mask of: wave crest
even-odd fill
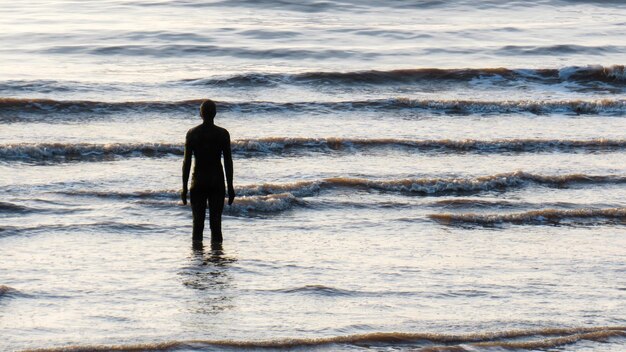
[[[234,102],[217,102],[218,110],[240,113],[299,113],[315,111],[392,111],[406,109],[411,109],[448,114],[495,114],[512,113],[551,114],[556,113],[573,115],[588,114],[616,115],[621,116],[626,113],[626,100],[596,100],[524,101],[434,100],[399,97],[397,98],[375,99],[355,101],[305,102],[289,102],[285,103],[262,101]],[[46,99],[8,98],[0,98],[1,120],[12,121],[22,119],[36,119],[36,114],[63,113],[63,120],[79,113],[81,118],[89,119],[100,118],[109,114],[157,112],[161,113],[176,112],[190,115],[195,113],[202,100],[168,101],[138,101],[116,102],[86,101],[61,101]]]
[[[562,187],[574,184],[593,184],[622,183],[626,182],[626,177],[618,176],[600,176],[580,174],[554,175],[543,175],[527,173],[522,171],[511,172],[473,178],[434,178],[412,179],[380,180],[373,180],[357,178],[330,178],[324,180],[321,186],[334,187],[360,188],[374,190],[403,192],[429,195],[500,190],[525,186],[532,183],[548,186]]]
[[[326,296],[340,296],[351,295],[352,293],[351,291],[322,285],[304,285],[304,286],[287,289],[274,290],[275,292],[288,293],[306,294]]]
[[[469,224],[482,225],[486,226],[506,223],[527,225],[568,222],[590,222],[594,223],[611,221],[626,222],[626,208],[616,208],[594,209],[582,208],[584,209],[547,209],[537,210],[519,213],[505,214],[484,214],[472,213],[450,214],[432,214],[428,217],[445,225],[456,224]]]
[[[588,66],[572,66],[561,68],[531,69],[493,68],[468,68],[450,69],[428,68],[407,69],[350,71],[346,72],[328,71],[307,72],[292,74],[266,73],[248,73],[230,76],[213,78],[204,78],[178,81],[185,84],[208,86],[272,86],[282,84],[338,84],[342,85],[361,84],[374,84],[378,85],[393,84],[412,84],[422,82],[442,81],[447,82],[467,82],[479,79],[504,79],[508,81],[514,81],[550,84],[558,84],[564,82],[601,82],[619,84],[626,84],[626,73],[624,65],[603,66],[599,65],[590,65]]]
[[[532,183],[554,187],[564,187],[577,184],[617,184],[626,182],[626,177],[617,175],[595,175],[577,174],[555,175],[544,175],[528,173],[521,171],[470,178],[422,178],[406,179],[376,180],[361,178],[340,177],[328,178],[312,181],[304,181],[281,184],[267,184],[243,186],[238,188],[238,193],[246,195],[271,194],[288,192],[300,197],[311,196],[316,194],[321,190],[337,188],[346,188],[430,195],[437,195],[458,193],[492,191],[496,190],[500,191],[526,186]]]
[[[184,150],[183,145],[159,143],[128,143],[98,144],[78,143],[74,144],[62,143],[22,143],[14,144],[0,145],[0,160],[21,160],[25,161],[32,160],[66,159],[67,160],[97,160],[109,156],[147,156],[152,157],[168,155],[183,155]]]
[[[307,180],[288,183],[269,183],[234,186],[238,197],[247,196],[261,196],[287,194],[297,197],[304,197],[313,196],[324,190],[331,190],[335,188],[345,188],[428,195],[438,195],[460,193],[490,191],[503,191],[508,189],[522,187],[532,184],[536,184],[553,187],[563,187],[579,184],[617,184],[626,183],[626,177],[619,175],[588,175],[584,174],[544,175],[516,171],[512,172],[469,178],[423,178],[380,180],[361,178],[338,177],[315,180]],[[82,190],[59,192],[70,196],[86,196],[131,199],[150,199],[157,198],[174,200],[178,198],[179,192],[175,190],[111,191]]]
[[[391,345],[398,344],[414,344],[418,347],[425,347],[432,351],[463,351],[468,350],[472,347],[496,347],[526,349],[555,347],[575,343],[581,340],[603,341],[609,338],[626,336],[626,327],[586,327],[564,328],[549,328],[457,334],[384,332],[316,338],[299,338],[253,341],[219,340],[202,340],[174,341],[129,345],[101,345],[67,346],[56,348],[46,348],[26,350],[30,352],[56,352],[63,351],[72,352],[95,351],[139,351],[152,350],[161,351],[184,348],[204,346],[211,346],[225,348],[254,349],[259,348],[290,349],[302,347],[321,347],[336,344],[347,344],[351,345],[364,344]],[[510,341],[510,339],[540,337],[549,337],[556,336],[555,338],[530,341]],[[426,346],[430,344],[442,344],[450,344],[446,346]],[[470,344],[467,348],[459,344]]]
[[[22,213],[31,211],[31,208],[16,204],[7,202],[0,202],[0,211],[8,213]]]
[[[4,285],[0,285],[0,297],[5,296],[14,295],[18,293],[19,291],[11,287]]]
[[[479,140],[417,140],[395,139],[323,138],[300,138],[274,137],[257,139],[237,140],[232,142],[232,150],[234,154],[255,156],[267,154],[278,154],[292,152],[324,152],[345,151],[350,152],[362,149],[393,148],[414,150],[418,152],[445,153],[504,153],[508,152],[527,153],[552,151],[565,152],[589,152],[626,150],[626,140],[597,139],[583,140],[513,139]],[[159,143],[124,143],[98,144],[78,143],[74,144],[62,143],[20,143],[0,145],[0,160],[35,161],[94,161],[118,157],[161,157],[170,155],[181,156],[185,153],[183,144]]]
[[[603,90],[609,88],[621,91],[626,84],[626,70],[624,65],[603,66],[599,65],[589,65],[587,66],[571,66],[560,68],[526,69],[496,67],[492,68],[425,68],[382,70],[344,71],[315,71],[296,73],[250,72],[239,74],[180,80],[158,83],[156,85],[175,86],[193,86],[217,88],[264,88],[285,85],[321,86],[326,88],[330,86],[375,85],[414,85],[424,84],[431,85],[439,83],[449,86],[452,84],[481,83],[485,81],[491,84],[504,86],[533,84],[550,85],[572,83],[569,88],[575,90],[582,87]],[[9,80],[0,82],[0,92],[21,93],[82,92],[123,91],[128,86],[120,83],[103,83],[72,81],[40,80]]]
[[[290,193],[282,193],[278,194],[272,194],[260,196],[245,196],[236,198],[233,204],[224,208],[225,214],[232,215],[247,215],[253,213],[276,213],[285,211],[290,209],[294,206],[303,204],[303,202]]]
[[[595,139],[585,140],[537,139],[507,139],[477,140],[473,139],[455,140],[446,139],[438,140],[417,140],[386,138],[372,139],[350,138],[322,138],[273,137],[265,138],[234,141],[232,145],[234,151],[271,153],[298,150],[349,150],[359,148],[363,149],[370,148],[407,148],[422,151],[480,152],[489,153],[510,152],[571,151],[613,149],[619,149],[626,148],[626,140]]]

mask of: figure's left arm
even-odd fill
[[[233,165],[231,147],[230,136],[227,131],[225,134],[225,144],[223,149],[224,165],[226,176],[228,191],[228,195],[229,199],[228,201],[228,205],[232,205],[235,197],[235,193],[233,183]]]

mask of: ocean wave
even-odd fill
[[[521,330],[483,332],[462,334],[385,332],[377,332],[362,334],[315,338],[297,338],[266,340],[204,340],[170,341],[129,345],[83,345],[33,349],[25,350],[31,352],[58,352],[62,351],[73,352],[100,351],[164,351],[177,349],[209,347],[237,349],[290,349],[306,347],[329,347],[338,344],[358,345],[365,344],[388,346],[413,344],[417,348],[422,347],[432,351],[464,351],[469,350],[473,347],[495,347],[525,349],[532,349],[556,347],[575,343],[582,340],[597,341],[604,341],[609,338],[622,338],[626,336],[626,327],[616,326],[603,327],[545,328]],[[529,338],[534,337],[553,337],[549,339],[516,341],[512,339]],[[447,346],[430,346],[433,344],[447,344]]]
[[[245,186],[237,189],[238,196],[231,206],[225,206],[224,211],[225,215],[242,216],[267,213],[277,213],[292,209],[295,206],[302,206],[306,203],[295,195],[306,193],[305,188],[299,189],[292,189],[293,193],[285,192],[264,192],[263,185],[259,186]],[[113,198],[135,200],[135,203],[150,206],[163,206],[172,207],[177,202],[180,196],[180,191],[172,190],[153,191],[149,190],[133,192],[113,191],[77,191],[65,191],[56,193],[72,196],[81,196],[105,198]],[[291,189],[286,184],[281,187],[276,187],[271,190],[277,191],[281,190],[285,191]]]
[[[319,187],[326,188],[337,187],[409,193],[425,195],[437,195],[461,193],[469,193],[489,191],[502,191],[513,188],[523,187],[531,184],[535,184],[553,187],[565,187],[577,184],[614,184],[626,182],[626,177],[620,176],[605,176],[578,174],[556,175],[542,175],[518,171],[510,173],[506,173],[470,178],[427,178],[383,180],[374,180],[359,178],[349,178],[341,177],[325,179],[319,183]]]
[[[282,11],[310,12],[322,12],[330,10],[347,9],[355,9],[347,3],[325,0],[321,1],[317,0],[296,1],[294,0],[260,1],[242,0],[226,0],[206,2],[202,2],[182,0],[176,1],[154,1],[148,2],[128,1],[127,4],[137,6],[152,6],[183,7],[203,8],[206,7],[241,7],[249,9],[252,8],[264,8],[275,9],[278,5]]]
[[[447,199],[435,201],[427,205],[435,208],[456,209],[479,208],[503,209],[504,208],[525,208],[538,205],[537,203],[533,203],[507,200],[501,199],[495,200],[491,200],[476,198],[454,198],[450,199]],[[572,204],[560,203],[542,203],[539,205],[550,206],[550,204],[554,204],[558,206],[572,206]]]
[[[490,341],[473,343],[468,346],[459,345],[455,346],[441,346],[427,347],[420,350],[424,352],[462,352],[460,351],[474,352],[478,348],[516,350],[528,350],[549,349],[574,344],[580,341],[585,341],[606,342],[611,338],[622,338],[626,336],[626,332],[619,330],[605,330],[603,331],[597,331],[573,334],[554,338],[543,339],[527,341]]]
[[[596,55],[608,53],[622,53],[626,49],[622,46],[611,45],[595,46],[591,46],[571,44],[560,44],[556,45],[536,46],[514,45],[508,45],[494,50],[495,54],[513,55],[548,56],[559,56],[575,54],[579,55],[583,54],[590,55]]]
[[[146,231],[154,232],[157,231],[163,231],[164,229],[148,223],[136,223],[109,221],[102,221],[104,222],[80,223],[52,224],[43,224],[35,226],[15,227],[12,230],[10,234],[20,234],[26,232],[46,232],[57,229],[64,230],[70,230],[89,231],[100,230],[109,231],[115,233],[125,233],[129,231],[137,232]]]
[[[286,113],[332,111],[336,112],[357,111],[391,111],[407,109],[427,111],[435,113],[464,115],[473,114],[529,113],[538,115],[559,113],[572,115],[593,114],[623,116],[626,112],[626,100],[575,100],[553,101],[484,101],[462,100],[436,100],[401,98],[387,98],[356,101],[319,102],[289,102],[285,103],[257,101],[247,102],[217,102],[218,110],[239,113]],[[11,122],[23,119],[36,121],[38,117],[32,115],[55,113],[62,114],[62,120],[72,119],[70,115],[81,114],[83,119],[98,119],[108,114],[153,112],[164,113],[176,112],[195,115],[202,100],[166,101],[138,101],[116,102],[84,101],[61,101],[46,99],[12,98],[0,98],[0,121]],[[50,120],[50,115],[39,117],[49,122],[60,120],[56,117]]]
[[[221,0],[209,2],[199,2],[193,1],[179,0],[162,2],[158,1],[147,2],[128,1],[127,4],[137,6],[156,6],[201,8],[206,7],[241,7],[247,9],[275,9],[279,6],[282,11],[290,11],[312,13],[331,11],[347,10],[352,12],[356,10],[364,10],[372,7],[395,8],[425,8],[436,7],[446,4],[441,0],[423,0],[417,3],[412,1],[400,0],[381,2],[370,2],[364,3],[351,1],[313,0],[285,0],[265,1],[243,0]]]
[[[624,5],[620,0],[558,0],[523,2],[505,2],[494,0],[481,0],[480,2],[463,0],[450,1],[438,0],[428,0],[414,1],[406,0],[370,1],[366,2],[360,1],[306,0],[283,0],[265,1],[243,0],[222,0],[207,2],[201,2],[185,0],[165,1],[131,1],[121,3],[126,6],[153,7],[157,6],[202,8],[211,7],[240,7],[246,9],[275,9],[279,6],[282,11],[289,11],[309,13],[340,11],[366,11],[379,8],[386,9],[426,9],[443,7],[460,8],[466,8],[470,10],[482,9],[528,7],[540,5],[547,3],[554,3],[561,6],[571,4],[588,3],[596,6],[617,5]]]
[[[62,82],[54,80],[12,80],[0,82],[0,92],[4,91],[15,92],[24,92],[31,93],[34,91],[41,93],[62,92],[72,92],[81,91],[85,84],[78,82]]]
[[[614,208],[596,209],[584,208],[582,209],[547,209],[537,210],[519,213],[505,214],[488,214],[472,213],[450,214],[432,214],[428,217],[443,224],[468,224],[483,225],[487,226],[508,223],[526,225],[544,224],[567,223],[594,223],[592,224],[611,222],[626,222],[626,208]]]
[[[164,199],[178,197],[179,192],[175,190],[157,190],[125,191],[108,191],[86,190],[74,190],[70,191],[60,191],[55,193],[70,196],[80,196],[104,198],[136,199],[157,199],[162,198]]]
[[[298,152],[322,152],[345,151],[349,152],[366,149],[384,148],[409,149],[419,152],[501,153],[512,152],[589,152],[626,150],[626,140],[599,139],[581,140],[514,139],[476,140],[428,140],[388,139],[330,138],[293,138],[273,137],[268,138],[236,140],[231,143],[232,153],[241,155],[278,154]],[[160,143],[120,143],[100,144],[78,143],[19,143],[0,145],[0,160],[34,161],[53,160],[99,160],[117,156],[128,157],[138,156],[149,157],[159,157],[171,155],[180,156],[184,154],[184,144]]]
[[[100,221],[98,222],[58,223],[43,223],[35,225],[31,225],[4,227],[0,227],[0,238],[5,237],[44,234],[48,234],[52,232],[66,233],[71,232],[77,233],[118,234],[122,234],[129,235],[143,233],[161,233],[173,230],[168,227],[151,223],[122,222],[118,221]]]
[[[316,194],[320,189],[320,181],[302,181],[298,182],[277,184],[266,183],[255,185],[237,185],[236,190],[238,198],[235,202],[243,197],[275,195],[289,193],[296,196],[307,196]],[[131,191],[109,191],[105,190],[101,191],[93,190],[72,190],[70,191],[60,191],[55,193],[70,196],[79,196],[108,198],[131,199],[161,199],[168,200],[177,199],[180,195],[180,191],[176,190],[153,190]]]
[[[586,203],[558,202],[531,202],[516,200],[473,198],[453,198],[438,200],[426,204],[426,206],[439,209],[503,209],[507,208],[518,209],[536,209],[540,207],[549,208],[569,209],[588,208],[608,208],[616,206],[610,203]]]
[[[256,151],[272,153],[294,150],[345,150],[373,148],[407,148],[422,151],[480,152],[490,153],[505,152],[578,151],[594,151],[606,149],[621,149],[626,148],[626,140],[593,139],[587,140],[535,139],[510,139],[476,140],[472,139],[456,140],[445,139],[441,140],[416,140],[387,138],[383,139],[337,138],[292,138],[275,137],[234,141],[232,146],[234,151],[252,152]]]
[[[626,70],[624,65],[603,66],[599,65],[591,65],[589,66],[575,66],[565,67],[558,70],[558,79],[562,81],[596,81],[614,83],[626,84]]]
[[[176,57],[203,56],[213,57],[230,56],[239,58],[258,59],[274,59],[278,58],[285,59],[289,58],[298,59],[331,59],[355,57],[376,57],[382,55],[382,52],[370,51],[348,50],[318,48],[314,50],[310,49],[277,47],[273,48],[261,48],[213,45],[209,44],[139,44],[99,45],[88,44],[84,45],[62,45],[49,47],[40,51],[47,54],[73,54],[135,56],[145,56],[162,58],[169,57]]]
[[[619,45],[592,45],[570,44],[542,45],[507,45],[499,47],[488,47],[455,45],[449,46],[407,47],[392,49],[381,47],[376,50],[367,47],[351,46],[345,46],[341,49],[336,49],[321,45],[316,47],[310,46],[305,48],[297,46],[273,45],[267,41],[263,46],[256,46],[217,45],[203,40],[199,42],[175,42],[120,44],[100,44],[79,42],[71,45],[51,45],[30,51],[50,55],[84,55],[107,56],[152,57],[164,58],[173,57],[230,57],[257,60],[286,59],[313,60],[351,59],[355,58],[368,59],[393,56],[417,57],[421,55],[438,54],[482,54],[528,56],[549,56],[618,54],[626,52],[626,47]]]
[[[330,296],[345,296],[354,294],[352,291],[341,289],[323,285],[305,285],[303,286],[286,289],[272,290],[273,292],[286,293],[309,294],[313,295]]]
[[[338,177],[282,183],[267,183],[243,185],[235,185],[236,192],[239,197],[248,196],[261,196],[289,194],[295,197],[308,197],[316,195],[323,190],[331,190],[337,188],[360,189],[368,191],[395,192],[422,195],[437,195],[470,193],[494,191],[503,191],[528,186],[533,184],[551,187],[566,187],[581,184],[594,184],[601,185],[626,183],[626,177],[619,175],[590,175],[584,174],[542,175],[518,171],[477,177],[451,178],[418,178],[379,180],[362,178]],[[179,191],[175,190],[112,191],[82,190],[62,191],[56,193],[72,196],[83,196],[128,199],[149,199],[160,198],[166,200],[176,200],[179,196]]]
[[[93,101],[85,100],[61,100],[30,98],[0,98],[0,108],[2,108],[1,117],[8,112],[13,113],[17,112],[28,113],[47,113],[56,112],[68,114],[71,113],[119,113],[127,111],[143,112],[144,111],[157,110],[170,111],[175,110],[186,111],[193,108],[198,109],[203,100],[199,99],[195,100],[187,100],[170,102],[166,101],[136,101],[114,102]]]
[[[240,216],[249,215],[255,213],[276,213],[285,211],[290,209],[297,205],[305,204],[291,193],[280,193],[278,194],[274,194],[258,196],[244,196],[236,198],[234,202],[231,206],[225,206],[224,213],[228,215]]]
[[[24,213],[33,210],[29,208],[24,206],[12,203],[6,202],[0,202],[0,212],[7,213]]]
[[[626,71],[624,65],[603,66],[598,64],[587,66],[570,66],[561,68],[533,69],[489,68],[471,68],[449,69],[430,68],[383,70],[374,70],[339,72],[328,71],[308,72],[292,74],[268,73],[249,73],[212,78],[189,79],[173,82],[193,85],[227,87],[234,86],[271,86],[289,84],[310,84],[319,85],[324,84],[343,85],[364,84],[381,85],[414,84],[422,82],[468,82],[476,80],[487,80],[496,79],[511,82],[529,82],[547,84],[559,84],[565,82],[589,83],[596,82],[611,83],[617,85],[626,85]]]
[[[101,144],[75,143],[71,144],[67,143],[21,143],[15,144],[0,145],[0,160],[19,160],[23,161],[34,160],[62,159],[75,160],[96,160],[112,156],[142,156],[155,157],[167,155],[183,155],[184,149],[182,144],[150,143],[123,143]]]
[[[50,80],[14,80],[0,81],[0,92],[13,93],[36,93],[116,92],[150,88],[188,86],[219,88],[264,88],[291,85],[322,87],[326,89],[332,87],[374,85],[389,86],[425,84],[429,86],[440,83],[448,85],[487,82],[497,85],[509,86],[518,84],[523,85],[533,84],[548,85],[567,83],[574,83],[583,87],[604,90],[611,88],[622,89],[626,86],[626,70],[624,65],[603,66],[599,65],[590,65],[586,66],[568,66],[560,68],[545,68],[535,69],[513,68],[459,68],[455,69],[427,68],[384,70],[342,71],[313,71],[297,73],[250,72],[237,74],[178,80],[150,84],[134,82],[130,83],[114,82],[105,83]],[[571,89],[577,89],[575,85]]]
[[[2,297],[11,296],[15,295],[19,293],[19,291],[11,287],[4,285],[0,285],[0,298]]]

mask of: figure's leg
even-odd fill
[[[193,218],[193,242],[202,242],[203,238],[204,222],[205,222],[207,203],[207,194],[205,191],[197,189],[191,189],[190,194],[190,198],[192,210]]]
[[[210,221],[211,237],[211,241],[217,243],[223,240],[221,228],[221,218],[224,206],[225,190],[223,186],[217,189],[212,189],[209,195],[209,213]]]

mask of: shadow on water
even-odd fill
[[[232,264],[236,262],[236,259],[226,255],[221,244],[212,244],[208,248],[201,244],[193,244],[191,255],[188,258],[188,265],[182,268],[179,273],[183,286],[194,291],[189,309],[195,314],[216,314],[233,308],[233,277],[231,271]]]

